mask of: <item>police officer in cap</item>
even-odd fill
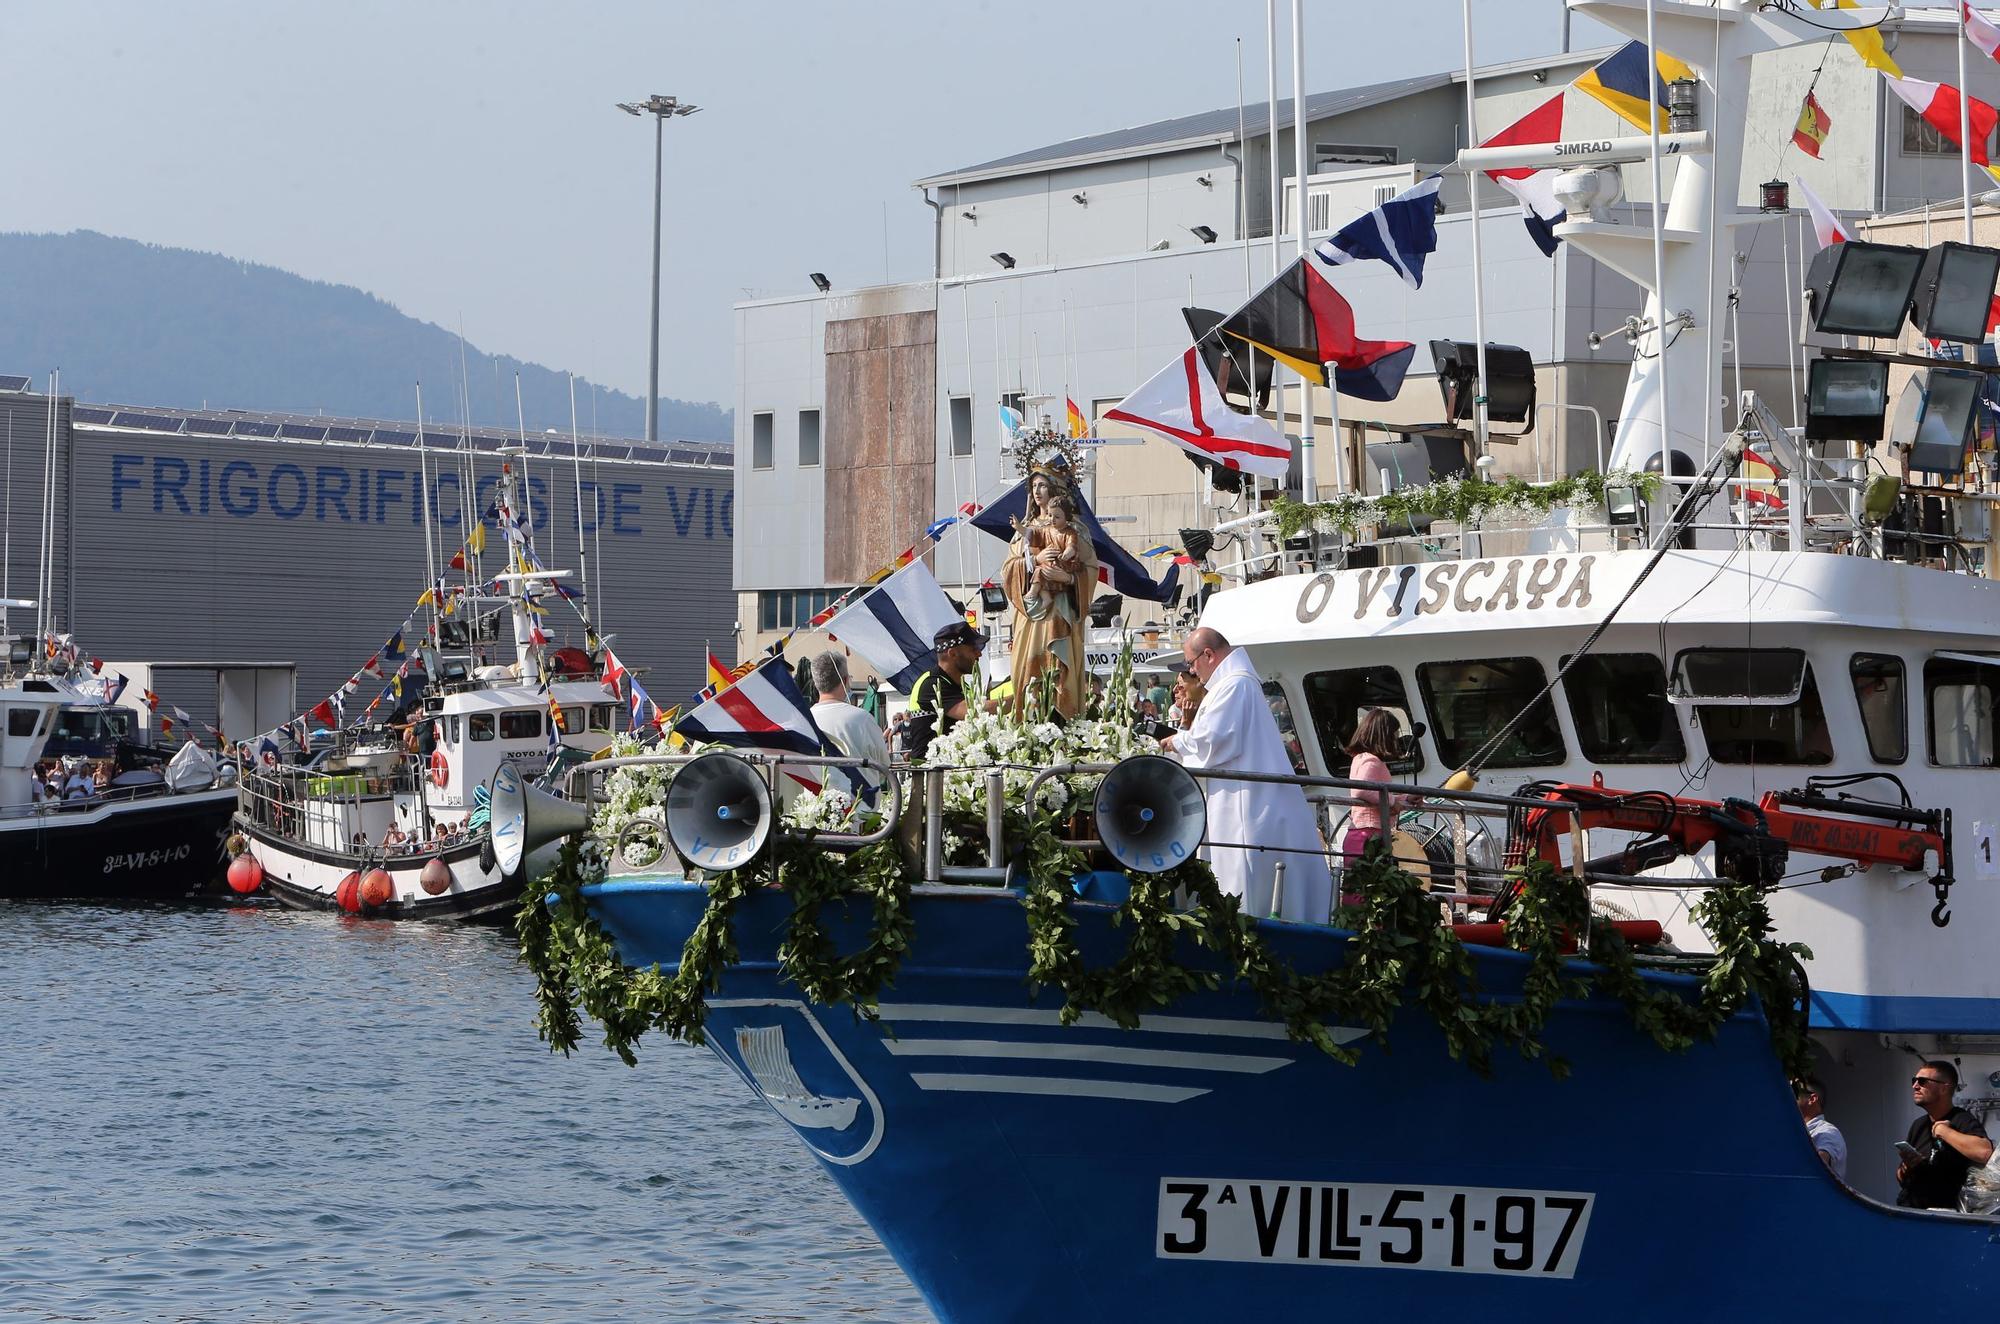
[[[913,761],[924,761],[933,738],[950,731],[970,710],[963,683],[975,673],[988,636],[963,619],[941,627],[934,636],[935,663],[918,677],[911,691],[908,736],[909,757]]]

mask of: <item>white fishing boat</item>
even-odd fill
[[[515,904],[525,881],[548,857],[530,861],[530,870],[504,868],[493,852],[486,814],[487,789],[497,775],[540,778],[555,762],[590,756],[608,746],[618,725],[619,698],[604,678],[605,650],[551,649],[540,625],[538,601],[569,572],[538,568],[518,521],[502,520],[514,569],[491,578],[498,597],[462,596],[453,610],[473,619],[439,637],[459,646],[423,649],[427,682],[415,721],[429,726],[433,748],[422,754],[386,723],[337,729],[333,745],[307,764],[270,759],[243,775],[237,824],[257,879],[286,904],[390,918],[480,918],[501,916]],[[482,664],[478,651],[485,612],[505,616],[512,630],[512,664]],[[512,508],[516,482],[510,465],[502,468],[500,508]]]

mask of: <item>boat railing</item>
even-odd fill
[[[247,769],[238,781],[239,815],[274,834],[322,849],[345,852],[355,849],[350,825],[359,823],[364,802],[375,802],[400,794],[422,794],[416,756],[405,756],[385,775],[370,776],[359,773],[328,773],[296,766]]]
[[[108,805],[128,803],[190,792],[173,790],[163,780],[135,786],[109,785],[95,788],[88,796],[76,796],[64,799],[50,798],[30,804],[0,808],[0,821],[37,817],[55,817],[85,813]],[[218,781],[194,790],[203,791],[221,788]]]

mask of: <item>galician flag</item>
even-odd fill
[[[1287,471],[1292,451],[1291,440],[1262,417],[1237,413],[1226,405],[1198,348],[1189,348],[1104,416],[1108,419],[1143,428],[1204,459],[1228,468],[1268,477],[1282,477]]]
[[[1966,146],[1960,138],[1961,96],[1959,90],[1949,85],[1883,74],[1890,88],[1945,140],[1962,149]],[[1966,97],[1965,101],[1971,133],[1970,156],[1975,164],[1985,166],[1990,164],[1986,145],[2000,119],[2000,110],[1976,98]]]

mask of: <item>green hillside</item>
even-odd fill
[[[221,256],[78,231],[66,234],[0,234],[0,373],[43,374],[61,367],[63,393],[91,402],[223,407],[405,419],[414,413],[413,382],[424,382],[426,413],[447,424],[458,420],[459,340],[454,332],[410,317],[368,293]],[[474,424],[514,426],[513,377],[519,371],[527,426],[569,430],[569,380],[559,371],[467,346],[464,353]],[[713,403],[662,400],[659,433],[662,439],[730,440],[731,414]],[[608,435],[643,436],[644,401],[629,394],[599,389],[595,401],[597,427]],[[579,377],[576,392],[583,425],[591,425],[591,385]]]

